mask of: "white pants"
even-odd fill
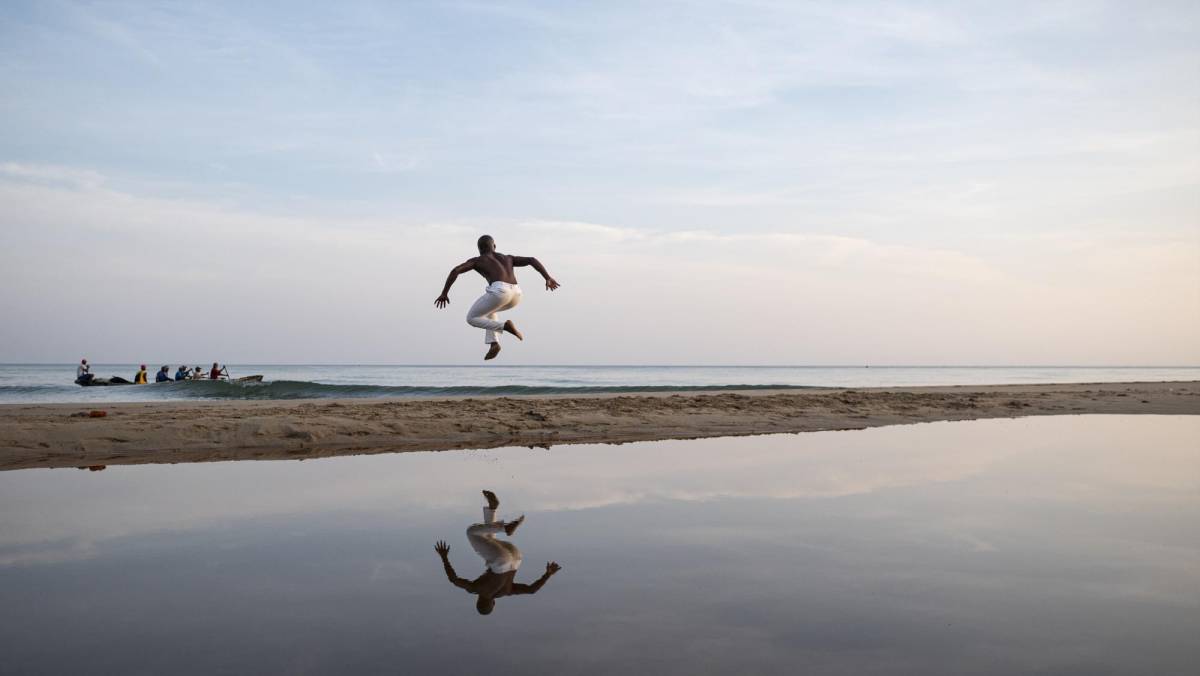
[[[487,507],[483,508],[484,522],[470,526],[466,532],[469,542],[476,553],[484,559],[488,569],[495,573],[504,573],[517,570],[521,564],[522,558],[521,552],[513,543],[496,539],[495,535],[505,529],[503,523],[495,522],[495,510]]]
[[[493,343],[498,342],[498,337],[503,331],[504,322],[497,318],[498,312],[510,309],[519,304],[522,296],[522,292],[519,285],[498,281],[490,284],[483,295],[473,303],[467,314],[467,322],[472,326],[486,330],[484,343]]]

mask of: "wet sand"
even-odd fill
[[[1200,382],[1188,382],[829,389],[675,394],[507,397],[489,398],[308,400],[304,401],[219,401],[86,405],[0,405],[0,470],[259,459],[298,459],[369,453],[551,445],[569,443],[604,443],[863,428],[906,423],[1065,414],[1200,414]],[[106,417],[84,417],[89,410],[104,410]]]

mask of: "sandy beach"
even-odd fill
[[[839,389],[672,394],[434,399],[383,399],[112,404],[104,406],[105,417],[85,417],[92,408],[82,404],[8,405],[0,407],[0,470],[259,459],[302,459],[354,454],[587,443],[604,443],[863,428],[906,423],[1065,414],[1200,414],[1200,382],[1131,383]]]

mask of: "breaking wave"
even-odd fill
[[[554,395],[568,395],[602,393],[639,393],[784,389],[813,389],[808,387],[789,385],[747,385],[677,386],[665,385],[643,386],[537,386],[515,385],[487,386],[397,386],[354,384],[325,384],[313,382],[282,380],[256,383],[233,383],[218,381],[175,382],[138,386],[121,386],[99,389],[123,392],[135,388],[138,394],[151,394],[153,398],[178,399],[217,399],[228,400],[251,399],[274,400],[334,398],[433,397],[465,396]],[[12,392],[8,394],[34,394],[31,392]],[[40,388],[18,388],[23,390]]]
[[[650,386],[536,386],[514,385],[492,386],[401,386],[334,384],[284,380],[258,383],[201,382],[169,384],[168,388],[179,390],[171,395],[192,398],[233,399],[285,399],[480,396],[537,395],[572,395],[577,394],[714,391],[781,389],[813,389],[807,387],[783,385]]]

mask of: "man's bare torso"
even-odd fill
[[[498,598],[513,594],[516,571],[512,571],[504,573],[495,573],[490,570],[486,570],[483,574],[468,584],[467,591],[474,594],[481,594],[493,598]]]
[[[493,252],[491,253],[483,254],[473,259],[473,269],[484,277],[490,283],[499,281],[514,284],[518,283],[514,271],[513,256]]]

